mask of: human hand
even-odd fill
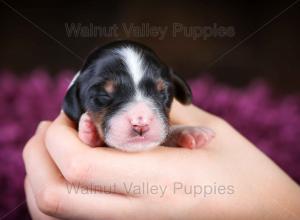
[[[80,141],[73,124],[63,113],[50,125],[44,126],[28,143],[25,148],[24,153],[28,182],[26,186],[27,198],[32,198],[29,207],[33,216],[44,213],[58,218],[77,219],[177,219],[221,219],[250,218],[290,219],[299,217],[299,211],[298,207],[300,195],[298,186],[271,161],[222,119],[204,112],[193,106],[183,106],[175,102],[171,112],[171,119],[174,124],[199,125],[211,128],[216,132],[216,136],[207,146],[198,150],[160,147],[152,151],[136,153],[125,153],[109,148],[91,148]],[[130,186],[142,187],[143,183],[166,190],[149,193],[134,191]],[[70,186],[79,186],[78,192],[70,191]],[[81,191],[85,188],[89,189],[88,193]],[[109,192],[100,193],[104,190]]]

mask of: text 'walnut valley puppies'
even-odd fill
[[[99,146],[103,145],[102,139],[106,145],[112,147],[128,152],[141,151],[151,149],[161,144],[168,146],[177,146],[189,148],[198,148],[209,142],[214,135],[214,132],[208,128],[185,126],[173,126],[169,125],[168,116],[171,104],[174,97],[183,104],[189,104],[191,101],[191,90],[185,81],[171,71],[158,57],[152,50],[138,43],[127,41],[117,41],[104,46],[97,49],[90,54],[82,68],[73,79],[66,94],[63,105],[63,111],[74,121],[78,124],[79,138],[85,143],[92,146]]]

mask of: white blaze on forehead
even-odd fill
[[[136,86],[139,83],[144,74],[143,67],[143,62],[141,54],[140,54],[135,50],[133,48],[127,47],[125,47],[120,49],[119,48],[118,53],[121,55],[124,62],[127,68],[128,72],[131,76]]]

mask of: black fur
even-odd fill
[[[145,73],[137,88],[146,96],[150,98],[155,103],[167,122],[169,110],[174,96],[183,104],[187,104],[191,102],[191,90],[185,81],[170,70],[158,57],[153,51],[145,46],[135,42],[127,41],[117,41],[96,49],[89,55],[80,71],[80,75],[69,89],[64,99],[63,110],[72,120],[78,123],[81,115],[85,112],[98,113],[103,113],[102,127],[104,131],[107,129],[107,120],[120,110],[134,97],[135,93],[134,83],[126,69],[126,68],[119,54],[114,53],[114,50],[123,47],[130,47],[140,52],[143,56],[145,63]],[[108,93],[104,88],[104,84],[109,80],[115,84],[115,89],[113,93]],[[156,87],[156,81],[159,79],[164,82],[164,90],[158,91]]]

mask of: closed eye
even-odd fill
[[[110,104],[112,100],[112,96],[105,92],[100,91],[102,92],[98,92],[90,96],[89,101],[90,105],[91,105],[90,107],[95,110],[98,110],[109,105]]]

